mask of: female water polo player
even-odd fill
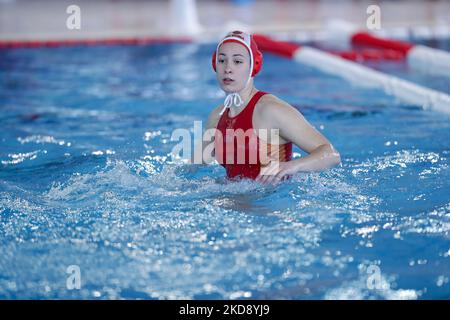
[[[284,101],[271,94],[260,91],[255,88],[253,79],[262,68],[263,57],[251,35],[240,31],[232,31],[220,41],[213,55],[212,62],[220,87],[227,95],[223,105],[218,106],[210,113],[205,130],[215,132],[211,136],[214,140],[213,148],[204,155],[208,142],[205,138],[202,143],[197,144],[196,148],[201,148],[202,163],[209,163],[216,159],[226,170],[227,176],[232,179],[241,178],[248,178],[265,183],[275,183],[284,179],[297,172],[304,171],[320,171],[340,164],[340,156],[329,141],[312,126],[308,122],[299,111]],[[307,156],[292,160],[292,143],[307,152]]]

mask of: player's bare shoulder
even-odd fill
[[[288,112],[294,109],[290,104],[272,94],[267,94],[262,96],[257,106],[257,112],[262,119],[271,119],[275,113]]]
[[[208,117],[208,127],[211,128],[215,128],[217,125],[219,121],[221,116],[220,113],[223,108],[223,104],[221,104],[214,108],[210,113]]]

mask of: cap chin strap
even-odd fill
[[[237,108],[243,105],[243,100],[237,91],[232,93],[229,93],[226,97],[224,101],[224,106],[221,111],[219,115],[222,115],[228,107],[230,110],[232,107]],[[251,77],[249,77],[246,84],[245,88],[247,87],[250,81]]]
[[[239,94],[240,93],[234,92],[236,93],[231,93],[226,96],[224,103],[224,107],[220,113],[221,116],[227,108],[230,108],[230,110],[232,106],[236,107],[240,107],[243,103],[243,101]]]

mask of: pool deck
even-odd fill
[[[196,1],[198,24],[183,25],[177,15],[170,1],[159,1],[127,0],[123,1],[105,0],[92,1],[82,0],[50,0],[42,1],[0,0],[0,41],[30,41],[147,38],[173,38],[187,36],[206,41],[217,38],[232,28],[240,27],[247,31],[266,33],[311,33],[323,31],[330,19],[341,19],[352,22],[362,28],[366,28],[367,7],[375,2],[381,7],[381,28],[393,30],[409,30],[426,35],[442,34],[447,37],[450,33],[450,2],[445,0],[435,1],[298,1],[283,0],[271,1],[264,0],[244,1],[239,5],[229,1]],[[77,4],[81,10],[81,30],[69,30],[66,25],[66,21],[69,16],[66,12],[67,6]]]

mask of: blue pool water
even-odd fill
[[[342,166],[320,173],[300,173],[276,188],[247,181],[228,183],[220,166],[190,166],[172,162],[170,153],[177,141],[169,140],[174,129],[192,127],[195,120],[206,120],[208,112],[222,101],[223,97],[210,66],[210,55],[214,46],[191,44],[168,45],[75,47],[0,50],[0,298],[164,299],[168,298],[211,299],[421,299],[450,298],[450,168],[450,116],[404,104],[378,90],[361,89],[340,79],[278,57],[266,55],[262,74],[255,79],[257,88],[275,94],[299,109],[311,123],[327,137],[341,153]],[[450,81],[429,75],[418,76],[402,65],[384,63],[375,67],[450,93]],[[80,267],[80,289],[68,286],[70,266]]]

